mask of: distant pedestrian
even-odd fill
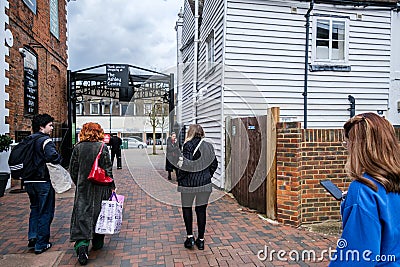
[[[181,153],[180,154],[180,150],[176,137],[176,133],[172,132],[170,136],[167,140],[166,155],[166,160],[165,169],[168,173],[168,180],[171,180],[171,174],[175,169],[175,174],[177,174],[177,165],[178,159]]]
[[[122,139],[118,137],[116,133],[113,133],[109,143],[111,147],[111,162],[113,166],[115,156],[117,159],[117,169],[121,169],[122,167],[121,153]]]
[[[343,230],[342,235],[338,242],[336,253],[333,257],[330,266],[400,266],[400,260],[400,147],[393,126],[385,119],[374,113],[363,113],[353,117],[344,124],[344,144],[349,152],[346,166],[347,172],[353,180],[350,185],[346,196],[341,205],[341,211],[343,223]]]
[[[187,238],[183,245],[187,248],[191,248],[196,244],[199,250],[204,250],[204,238],[206,222],[206,210],[212,189],[211,179],[218,166],[218,162],[216,158],[213,146],[204,140],[205,135],[201,125],[194,124],[189,127],[183,148],[183,157],[179,158],[178,166],[180,166],[178,178],[178,191],[181,192],[181,198],[183,217],[187,234]],[[195,242],[193,231],[193,215],[192,206],[195,198],[195,210],[197,219],[198,231],[198,236]]]
[[[100,213],[102,200],[107,200],[115,189],[115,183],[113,182],[109,185],[100,185],[89,182],[88,177],[95,159],[100,150],[104,136],[104,132],[100,125],[96,123],[89,122],[83,125],[82,129],[79,135],[80,141],[74,148],[72,154],[69,167],[72,179],[76,186],[74,203],[71,220],[70,233],[70,240],[75,242],[74,248],[77,254],[79,263],[83,265],[87,264],[88,258],[88,247],[92,239],[92,249],[97,250],[102,248],[104,244],[104,235],[96,234],[95,229],[96,222]],[[104,169],[108,177],[113,177],[112,170],[112,165],[109,154],[108,148],[104,145],[99,162],[99,166]]]
[[[51,184],[49,172],[46,165],[47,161],[56,164],[61,164],[61,157],[57,151],[54,143],[50,141],[43,147],[45,140],[48,139],[53,129],[53,124],[54,118],[47,114],[38,114],[33,117],[32,124],[33,134],[27,138],[35,139],[34,152],[34,165],[37,166],[37,172],[29,178],[24,179],[25,188],[28,194],[30,202],[30,218],[29,216],[28,248],[34,248],[35,254],[40,254],[52,247],[52,243],[49,242],[50,236],[50,227],[54,216],[55,208],[55,192]]]

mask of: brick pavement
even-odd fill
[[[267,247],[269,256],[272,251],[285,250],[287,259],[289,251],[293,257],[296,249],[300,254],[306,250],[314,250],[317,258],[321,255],[321,251],[330,247],[334,250],[337,237],[315,233],[285,225],[275,225],[261,218],[255,213],[246,211],[230,196],[218,191],[213,194],[213,202],[209,205],[205,241],[206,245],[204,251],[184,249],[183,244],[185,237],[185,230],[179,206],[179,195],[176,191],[176,181],[169,182],[163,169],[164,159],[161,150],[159,155],[147,155],[152,150],[124,150],[125,160],[122,170],[114,170],[118,193],[125,196],[123,228],[119,234],[106,237],[105,246],[101,251],[91,251],[88,266],[288,266],[327,266],[327,260],[314,262],[309,260],[296,262],[292,261],[279,261],[275,252],[272,260],[267,259],[263,261],[258,259],[257,252]],[[7,262],[9,266],[79,266],[73,250],[73,245],[69,240],[69,226],[73,200],[73,191],[57,196],[55,217],[52,227],[52,236],[53,248],[41,255],[36,255],[27,249],[27,234],[29,207],[27,194],[6,194],[0,201],[0,264]]]

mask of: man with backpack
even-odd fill
[[[49,162],[60,165],[61,157],[57,151],[54,142],[48,142],[44,145],[45,140],[49,139],[53,129],[53,124],[54,118],[47,114],[39,114],[34,116],[32,123],[33,134],[29,136],[13,149],[11,153],[9,163],[12,176],[14,171],[20,167],[19,172],[15,171],[14,174],[21,176],[12,178],[22,178],[30,200],[30,210],[28,239],[29,239],[28,247],[35,250],[35,254],[40,254],[49,249],[53,245],[49,242],[50,236],[50,226],[54,217],[55,207],[55,192],[51,184],[49,172],[45,163]],[[10,164],[10,160],[13,163],[18,156],[23,162],[20,164]],[[29,158],[23,160],[24,156]]]

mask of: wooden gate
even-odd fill
[[[231,191],[239,203],[244,206],[256,210],[261,213],[265,213],[270,219],[276,219],[276,158],[275,154],[276,150],[276,122],[272,114],[278,112],[279,114],[279,109],[269,109],[266,116],[238,118],[227,118],[226,123],[226,188]]]

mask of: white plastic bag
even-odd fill
[[[116,195],[114,191],[109,200],[103,200],[102,202],[101,211],[99,215],[98,219],[96,223],[95,232],[99,234],[115,234],[120,232],[122,224],[122,214],[123,208],[124,196],[120,195]],[[112,200],[114,196],[116,200]]]
[[[50,178],[52,185],[56,193],[63,193],[67,191],[71,188],[72,180],[68,171],[65,169],[59,164],[46,163],[48,170],[49,170]]]
[[[46,163],[49,172],[51,183],[55,191],[55,192],[60,194],[65,192],[69,190],[71,188],[71,184],[73,183],[70,175],[68,171],[61,166],[60,164]],[[52,140],[49,138],[44,141],[43,146],[43,151],[45,148],[45,146]]]

